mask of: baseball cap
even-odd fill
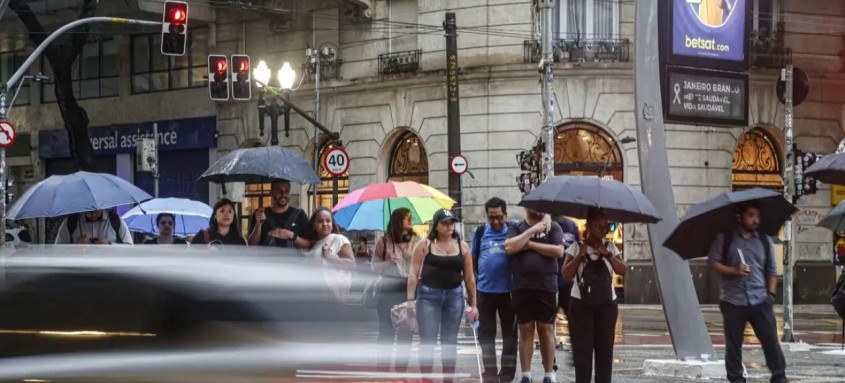
[[[450,220],[454,222],[458,222],[457,218],[452,211],[448,209],[443,208],[436,211],[433,218],[432,222],[436,223],[449,221]]]

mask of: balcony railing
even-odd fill
[[[404,73],[414,73],[420,71],[420,63],[422,54],[422,50],[414,50],[385,54],[381,54],[378,56],[379,68],[379,75],[390,75]]]
[[[630,41],[627,39],[615,39],[593,40],[557,39],[553,41],[554,62],[626,62],[630,61]],[[542,55],[542,46],[540,41],[534,40],[526,40],[524,43],[524,62],[538,63]]]
[[[751,67],[764,68],[773,68],[777,69],[785,67],[787,63],[787,58],[791,53],[791,49],[784,48],[783,31],[780,29],[773,33],[768,33],[764,31],[752,31],[750,35],[749,47],[750,63]]]
[[[320,64],[320,71],[321,81],[340,79],[340,67],[344,61],[340,59],[332,61],[327,61]],[[312,81],[316,80],[316,64],[307,63],[302,65],[303,70],[307,73],[309,73],[310,79]]]

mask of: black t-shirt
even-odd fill
[[[187,242],[184,238],[174,236],[173,240],[173,244],[187,244]],[[157,241],[157,237],[148,240],[143,243],[144,244],[158,245],[159,244]]]
[[[221,243],[225,245],[247,245],[246,241],[236,230],[231,230],[224,237],[217,232],[211,229],[205,229],[200,231],[192,238],[191,244],[199,244],[201,245],[211,243]],[[203,232],[207,230],[208,234],[209,240],[207,243]]]
[[[558,285],[557,274],[559,274],[557,259],[544,256],[532,250],[527,250],[511,256],[511,264],[513,276],[512,290],[527,289],[558,292]],[[549,234],[543,233],[533,236],[530,241],[548,244],[563,245],[563,233],[559,224],[552,222]],[[512,225],[508,233],[508,238],[516,237],[532,227],[524,220],[516,225]]]
[[[259,245],[263,246],[294,247],[292,241],[275,238],[269,236],[268,231],[280,228],[289,230],[299,236],[307,238],[311,238],[312,228],[311,230],[308,217],[303,210],[294,207],[290,207],[282,214],[275,213],[269,208],[265,209],[266,220],[261,228],[261,237]],[[256,225],[254,213],[250,218],[248,234],[251,234]]]

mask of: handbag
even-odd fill
[[[419,325],[416,314],[415,306],[411,305],[407,301],[391,308],[391,318],[394,328],[398,331],[407,331],[413,335],[419,334]],[[420,268],[418,272],[418,287],[422,280],[422,271],[427,253],[424,253]]]

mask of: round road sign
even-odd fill
[[[15,141],[16,137],[16,133],[15,128],[12,124],[7,121],[0,121],[0,148],[7,148],[13,145]]]
[[[457,175],[461,175],[465,173],[468,169],[468,163],[467,159],[463,156],[459,154],[453,156],[450,160],[450,171]]]
[[[341,147],[333,147],[328,150],[323,157],[323,166],[326,171],[333,176],[337,177],[345,175],[349,168],[349,154]]]

